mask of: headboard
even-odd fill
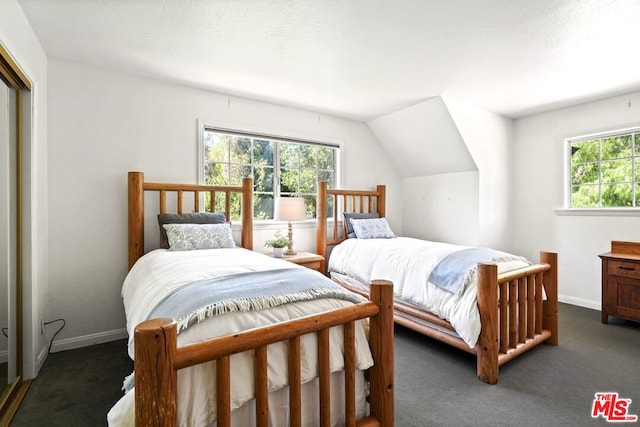
[[[211,197],[210,212],[216,211],[216,194],[224,194],[224,210],[227,219],[230,219],[231,201],[231,195],[238,192],[241,196],[241,246],[248,249],[253,249],[253,186],[251,178],[244,178],[241,186],[219,186],[192,184],[181,184],[144,182],[144,173],[132,171],[128,173],[128,222],[129,270],[144,253],[144,233],[145,205],[144,200],[145,192],[157,192],[159,196],[159,213],[166,213],[167,207],[167,193],[176,193],[176,209],[178,214],[183,213],[183,199],[184,193],[191,193],[193,197],[193,208],[187,211],[200,212],[200,193],[209,193]]]
[[[318,182],[317,197],[317,253],[325,258],[326,263],[327,251],[327,245],[335,245],[346,239],[346,224],[342,223],[342,227],[338,226],[344,212],[367,213],[377,212],[381,218],[385,216],[385,207],[386,187],[383,185],[378,185],[375,190],[359,190],[327,189],[327,182]],[[328,228],[326,211],[330,205],[333,211],[333,222],[334,226],[331,235],[328,237]]]

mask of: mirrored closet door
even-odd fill
[[[15,283],[15,273],[11,267],[15,262],[15,245],[12,244],[15,239],[15,231],[12,225],[11,204],[9,200],[14,198],[11,191],[11,169],[15,169],[15,162],[11,148],[10,135],[13,131],[12,120],[10,116],[11,111],[9,107],[13,90],[3,83],[0,86],[0,230],[0,326],[2,326],[2,335],[0,335],[0,387],[4,390],[9,383],[13,381],[15,375],[9,375],[9,361],[12,365],[16,363],[7,356],[13,352],[9,350],[13,345],[9,332],[14,317],[9,313],[15,307],[10,307],[10,291]]]
[[[23,109],[22,98],[25,90],[29,91],[29,83],[2,45],[0,45],[0,329],[0,426],[7,425],[11,419],[28,386],[28,382],[23,381],[22,372],[22,221],[22,163],[21,147],[22,143]]]

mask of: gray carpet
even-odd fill
[[[127,355],[126,339],[49,355],[39,375],[33,382],[11,424],[12,427],[25,426],[49,426],[54,427],[83,426],[90,427],[106,425],[106,413],[122,394],[121,388],[124,377],[133,371],[133,363]]]
[[[612,318],[609,325],[601,325],[598,311],[560,304],[560,343],[558,347],[541,346],[501,367],[498,386],[490,386],[477,381],[475,373],[475,358],[463,352],[426,338],[401,327],[396,327],[396,426],[571,426],[610,425],[603,418],[591,419],[591,408],[595,392],[618,392],[621,398],[633,399],[628,412],[640,416],[640,324]],[[120,389],[123,377],[131,371],[132,365],[126,354],[126,342],[119,341],[81,349],[53,354],[48,357],[40,374],[34,381],[11,426],[106,426],[106,412],[121,395]]]
[[[556,347],[542,345],[507,363],[500,368],[499,380],[497,386],[487,386],[475,378],[475,357],[439,343],[425,339],[407,329],[396,329],[396,426],[572,426],[609,425],[603,418],[591,419],[591,408],[595,392],[618,392],[621,398],[633,399],[629,412],[640,416],[640,324],[610,318],[609,325],[600,324],[600,312],[560,303],[560,344]]]

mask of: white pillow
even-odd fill
[[[163,226],[167,232],[169,246],[169,250],[176,251],[183,251],[205,249],[234,248],[235,244],[232,237],[231,226],[227,223],[223,224],[164,224]]]
[[[385,218],[359,219],[350,218],[356,237],[360,239],[387,238],[393,238],[395,236]]]

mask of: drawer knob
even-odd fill
[[[636,269],[632,267],[628,267],[620,266],[618,268],[622,270],[632,271]]]

